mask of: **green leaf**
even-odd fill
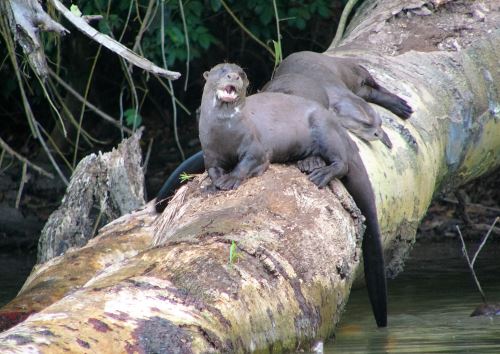
[[[210,3],[212,10],[215,12],[219,11],[221,7],[221,3],[220,0],[211,0]]]
[[[203,49],[208,49],[210,45],[210,44],[214,42],[214,38],[211,34],[207,33],[204,33],[199,36],[198,41],[200,45]]]
[[[263,8],[263,10],[259,17],[262,24],[267,25],[269,24],[274,16],[274,12],[272,8],[270,7],[265,7],[267,8]]]
[[[80,10],[77,5],[73,4],[70,6],[70,10],[72,14],[78,17],[81,17],[82,16],[82,12]]]
[[[123,114],[125,121],[127,125],[128,126],[134,129],[138,128],[141,124],[142,122],[142,118],[138,112],[134,109],[131,108],[126,110]]]
[[[167,28],[166,33],[171,40],[172,43],[176,45],[183,45],[185,40],[184,35],[180,27],[174,26],[173,27]]]
[[[193,1],[186,4],[185,3],[185,7],[187,6],[186,12],[195,13],[193,14],[197,16],[195,17],[200,17],[202,13],[204,6],[201,2],[197,1]],[[190,16],[187,13],[186,17]]]

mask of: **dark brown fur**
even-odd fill
[[[199,127],[205,165],[214,186],[219,189],[226,190],[237,188],[245,179],[262,174],[270,163],[296,161],[302,160],[311,161],[321,158],[327,164],[319,166],[307,163],[302,166],[311,181],[321,188],[325,186],[334,178],[340,178],[353,197],[366,219],[367,230],[363,239],[363,251],[366,280],[376,320],[379,326],[386,326],[387,321],[385,272],[380,235],[373,191],[365,169],[356,146],[331,110],[327,110],[319,103],[296,96],[279,93],[266,92],[253,95],[245,98],[246,89],[248,82],[241,68],[233,64],[220,64],[205,74],[206,82],[203,94]],[[233,94],[226,94],[237,92],[237,97]]]

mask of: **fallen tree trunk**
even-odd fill
[[[80,262],[90,262],[94,256],[89,247],[102,252],[103,247],[110,247],[109,256],[98,274],[85,275],[88,280],[54,303],[17,326],[0,335],[0,351],[7,353],[31,349],[43,352],[92,350],[96,352],[242,352],[253,351],[270,352],[309,346],[313,341],[331,335],[345,303],[359,263],[360,215],[337,181],[333,185],[335,193],[317,189],[292,167],[273,166],[264,176],[249,180],[236,191],[208,195],[202,191],[203,181],[194,181],[180,193],[155,224],[152,206],[124,217],[105,227],[90,245],[55,259],[60,268],[71,274],[71,261],[87,252]],[[500,165],[500,117],[498,56],[500,49],[500,32],[494,30],[471,42],[465,50],[411,52],[392,57],[387,54],[398,39],[393,29],[406,20],[393,17],[404,9],[398,2],[381,0],[378,7],[365,15],[356,28],[351,28],[343,47],[335,51],[335,55],[362,56],[366,66],[383,85],[407,98],[415,111],[409,122],[400,122],[378,107],[394,146],[391,151],[374,144],[358,143],[376,195],[389,272],[398,273],[404,255],[413,241],[417,225],[424,215],[433,195],[444,188],[454,188]],[[132,239],[138,232],[137,254],[114,256],[113,237],[117,243],[124,234]],[[148,248],[155,229],[168,234],[169,242],[160,247]],[[453,8],[437,10],[433,17],[445,16]],[[233,240],[238,247],[238,256],[234,256]],[[499,17],[491,10],[493,20]]]

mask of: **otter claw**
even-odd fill
[[[325,161],[320,157],[318,156],[311,156],[297,162],[297,166],[301,172],[308,173],[310,173],[319,168],[325,167],[326,165]]]
[[[310,181],[317,185],[319,188],[323,188],[334,178],[332,170],[330,166],[326,166],[321,168],[315,169],[311,174],[310,172],[309,177]]]
[[[242,180],[239,178],[228,174],[218,178],[214,181],[214,185],[219,189],[222,190],[230,190],[238,188],[241,183]]]

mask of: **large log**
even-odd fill
[[[333,183],[334,193],[316,188],[293,167],[273,166],[262,177],[250,179],[236,191],[207,195],[203,190],[204,180],[197,180],[181,191],[160,218],[155,221],[151,203],[143,210],[123,217],[103,229],[91,245],[54,259],[69,275],[72,271],[72,257],[91,264],[96,258],[89,246],[100,252],[109,246],[109,256],[97,271],[80,271],[87,281],[71,287],[48,307],[0,335],[0,352],[114,352],[275,352],[303,347],[331,335],[346,301],[359,264],[360,216],[338,181]],[[397,42],[406,37],[406,17],[397,17],[405,7],[394,0],[369,1],[354,21],[342,48],[335,50],[334,55],[362,56],[365,65],[384,86],[404,96],[416,110],[409,122],[401,122],[382,109],[378,108],[394,146],[390,151],[380,145],[357,142],[375,191],[389,272],[395,274],[414,239],[416,229],[434,194],[445,188],[454,188],[500,165],[500,74],[498,63],[500,43],[498,0],[492,1],[485,20],[467,24],[475,39],[469,43],[456,40],[462,48],[428,51],[409,51],[399,55]],[[133,238],[139,232],[135,255],[114,252],[113,239],[120,243],[120,234]],[[168,233],[169,242],[159,247],[148,248],[155,230]],[[443,23],[456,7],[440,7],[429,18]],[[228,260],[233,240],[238,247],[239,256]]]

